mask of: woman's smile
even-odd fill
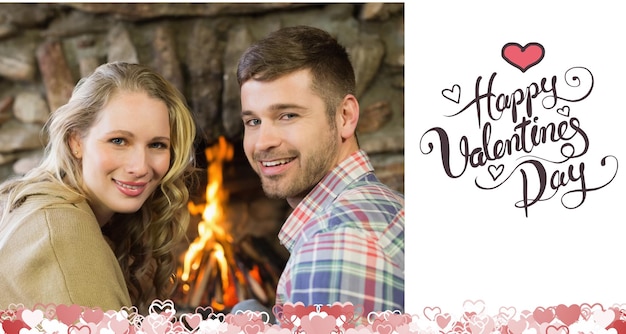
[[[117,185],[119,190],[125,195],[129,196],[134,197],[138,196],[142,194],[146,188],[146,182],[124,182],[117,180],[114,179],[115,184]]]

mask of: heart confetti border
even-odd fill
[[[0,334],[30,334],[53,333],[84,334],[188,334],[255,334],[268,333],[279,334],[302,333],[320,334],[333,333],[356,334],[404,334],[408,333],[453,334],[566,334],[574,333],[595,334],[626,334],[626,304],[605,307],[598,303],[589,303],[538,307],[532,311],[526,310],[518,311],[513,307],[500,307],[496,314],[487,314],[484,301],[465,301],[458,317],[444,311],[439,306],[425,307],[421,315],[412,315],[395,311],[372,313],[363,318],[355,317],[355,311],[359,309],[350,303],[337,303],[330,305],[318,305],[306,306],[302,303],[288,304],[273,309],[276,317],[283,320],[281,325],[268,323],[269,315],[262,312],[239,311],[234,314],[207,313],[207,308],[199,308],[193,313],[177,314],[172,301],[154,300],[148,315],[141,315],[133,308],[124,308],[119,311],[107,311],[75,305],[36,305],[32,310],[13,304],[0,312]]]

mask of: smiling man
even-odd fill
[[[244,128],[244,150],[252,167],[260,177],[264,191],[270,197],[286,199],[294,210],[279,232],[279,238],[291,255],[277,286],[277,304],[302,302],[306,305],[350,302],[361,309],[363,317],[373,311],[398,310],[404,312],[404,196],[379,182],[367,155],[359,146],[355,132],[359,117],[359,104],[355,94],[355,74],[346,50],[327,32],[313,27],[297,26],[280,29],[249,47],[240,59],[238,70]]]

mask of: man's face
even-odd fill
[[[309,70],[300,70],[268,82],[249,80],[241,86],[242,117],[244,124],[244,150],[253,169],[260,176],[265,193],[271,197],[301,200],[338,162],[338,149],[341,138],[336,126],[331,126],[327,114],[325,102],[311,90],[311,78]]]

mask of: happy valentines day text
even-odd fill
[[[524,88],[514,89],[511,94],[495,93],[496,71],[491,75],[485,88],[482,76],[476,79],[473,99],[449,118],[457,116],[474,109],[478,123],[480,144],[472,143],[471,135],[462,134],[458,142],[458,151],[454,151],[447,131],[441,127],[432,127],[421,136],[420,149],[424,155],[434,152],[434,141],[428,139],[434,134],[440,147],[442,167],[449,178],[460,178],[469,168],[486,170],[491,178],[476,177],[475,184],[478,188],[488,190],[498,188],[518,173],[521,177],[521,199],[515,203],[515,207],[523,209],[527,218],[529,208],[539,202],[551,199],[562,189],[561,202],[565,208],[574,209],[582,205],[590,192],[601,189],[611,183],[617,173],[618,161],[614,155],[606,155],[600,159],[601,175],[587,175],[582,157],[588,153],[590,145],[589,137],[582,127],[579,118],[570,116],[570,103],[575,103],[586,99],[592,92],[594,81],[592,73],[585,67],[572,67],[564,73],[566,87],[554,76],[531,83]],[[508,133],[505,139],[494,139],[495,125],[499,133]],[[512,157],[512,167],[505,166],[502,159]],[[503,116],[509,114],[511,123],[507,122]],[[556,113],[548,112],[556,108]]]

